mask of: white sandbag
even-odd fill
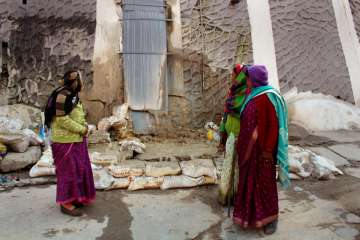
[[[131,177],[131,181],[128,190],[133,191],[143,189],[159,189],[164,180],[164,177],[149,177],[141,176],[139,177]]]
[[[88,139],[88,143],[93,144],[109,143],[111,142],[110,135],[109,133],[105,131],[95,130],[89,135]]]
[[[30,145],[33,146],[38,146],[43,144],[44,143],[43,139],[40,138],[33,130],[27,129],[23,129],[21,132],[25,135],[29,137],[30,141]]]
[[[110,175],[106,169],[102,169],[98,170],[93,170],[93,174],[94,180],[95,188],[101,190],[107,189],[113,184],[114,180],[114,178]]]
[[[112,165],[107,168],[108,169],[110,174],[114,177],[123,178],[121,177],[137,176],[141,176],[144,174],[145,170],[145,163],[142,161],[133,160],[129,160],[127,161],[123,161],[119,163],[116,165]]]
[[[204,180],[203,181],[200,185],[213,185],[217,183],[217,178],[206,176],[204,176]]]
[[[48,149],[44,151],[40,159],[36,165],[40,167],[54,167],[54,161],[52,153],[51,148],[48,148]]]
[[[147,162],[146,165],[145,175],[148,176],[157,177],[166,176],[177,175],[181,173],[181,169],[178,162]]]
[[[24,123],[22,120],[18,119],[10,118],[2,116],[0,116],[0,133],[14,133],[18,132],[24,127]]]
[[[102,119],[98,122],[98,126],[97,127],[99,131],[108,131],[111,127],[111,123],[108,118],[104,118]]]
[[[41,167],[36,164],[31,169],[29,173],[29,176],[32,178],[37,177],[48,176],[52,176],[56,175],[56,172],[55,167]]]
[[[26,152],[29,147],[30,143],[30,141],[29,137],[23,134],[17,133],[7,133],[5,134],[0,134],[0,142],[1,142],[10,147],[10,149],[14,152],[21,153]]]
[[[97,126],[95,125],[89,124],[88,127],[88,132],[91,134],[95,132],[96,130],[97,132]]]
[[[131,139],[126,139],[119,142],[121,152],[122,151],[127,151],[131,150],[136,152],[139,153],[144,153],[146,148],[145,144],[141,143],[141,140],[137,138],[129,138]]]
[[[299,147],[289,146],[289,168],[291,173],[294,173],[299,176],[303,178],[305,178],[310,177],[313,170],[313,167],[310,161],[311,155],[312,153],[309,151]]]
[[[210,159],[194,159],[196,160],[184,161],[180,162],[181,169],[183,174],[191,177],[196,178],[202,176],[207,176],[211,177],[216,178],[216,168],[214,165],[213,161]]]
[[[92,163],[97,165],[104,166],[109,166],[117,163],[118,159],[116,155],[100,153],[98,152],[94,152],[90,154],[90,159]]]
[[[203,176],[197,178],[193,178],[185,175],[181,175],[179,176],[166,176],[165,175],[164,180],[160,187],[163,190],[177,188],[188,188],[198,186],[203,184],[205,179],[204,180],[204,176]]]
[[[313,164],[314,164],[315,168],[313,172],[313,177],[314,177],[321,180],[326,180],[334,178],[334,174],[344,175],[343,174],[343,172],[336,167],[334,162],[321,156],[314,154],[311,159]]]
[[[291,180],[302,180],[302,178],[296,174],[294,173],[289,173],[289,176]]]
[[[108,188],[105,190],[120,189],[127,189],[129,187],[130,183],[130,179],[128,178],[115,178],[113,184]]]

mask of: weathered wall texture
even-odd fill
[[[120,20],[122,17],[122,12],[117,0],[103,0],[97,1],[96,12],[96,25],[93,60],[92,62],[93,76],[93,85],[83,92],[82,98],[88,112],[87,120],[91,123],[97,123],[102,117],[111,115],[111,109],[115,104],[122,103],[124,98],[124,85],[122,75],[123,66],[122,65],[122,59],[120,54],[122,27]]]
[[[223,103],[227,92],[231,70],[235,62],[252,62],[250,28],[247,10],[246,2],[242,1],[236,5],[231,5],[229,0],[181,0],[181,6],[183,50],[183,68],[185,96],[186,100],[181,103],[189,106],[190,110],[186,111],[189,124],[194,127],[201,127],[205,121],[213,120],[214,114],[223,111]]]
[[[9,74],[7,82],[1,86],[7,86],[7,91],[6,96],[0,96],[7,98],[9,103],[23,103],[36,106],[43,106],[49,93],[57,84],[57,80],[59,80],[67,69],[76,67],[81,70],[86,86],[90,87],[92,83],[92,63],[96,16],[96,0],[71,0],[61,1],[51,0],[47,1],[41,0],[37,0],[27,1],[27,4],[22,4],[22,0],[0,0],[0,39],[4,42],[8,42],[9,48],[9,63],[7,67]]]
[[[360,39],[360,0],[349,0],[350,5],[353,16],[354,23],[358,38]]]
[[[354,102],[348,71],[339,37],[333,8],[330,0],[312,1],[276,0],[270,0],[270,4],[276,52],[278,71],[281,89],[286,91],[295,86],[301,91],[306,91],[310,90],[332,95],[351,102]]]

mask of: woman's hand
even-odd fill
[[[89,134],[89,128],[87,124],[85,124],[85,130],[83,134],[84,137],[87,137]]]

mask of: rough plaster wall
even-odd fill
[[[124,85],[122,75],[123,66],[122,65],[122,56],[119,54],[121,45],[121,37],[122,25],[119,19],[122,19],[122,10],[118,0],[102,0],[97,2],[95,39],[93,61],[93,86],[83,93],[82,99],[88,111],[87,121],[91,123],[96,123],[105,116],[111,115],[113,105],[123,103],[124,93]]]
[[[229,0],[181,0],[182,29],[183,35],[183,58],[184,80],[185,96],[189,106],[190,110],[186,111],[189,124],[194,127],[202,127],[205,122],[213,119],[215,113],[221,113],[228,87],[231,69],[235,62],[252,62],[250,27],[247,10],[246,2],[242,1],[236,5],[231,5]]]
[[[310,90],[332,95],[351,102],[354,102],[348,71],[338,33],[332,4],[330,0],[307,1],[287,0],[270,0],[270,4],[277,60],[278,72],[282,91],[287,91],[295,86],[301,91],[306,91]]]
[[[38,106],[43,106],[49,93],[57,84],[57,82],[68,68],[80,68],[87,87],[90,87],[92,82],[92,62],[96,15],[96,0],[70,0],[62,1],[50,0],[46,1],[42,0],[36,0],[28,1],[28,5],[23,5],[21,0],[0,0],[0,36],[2,41],[9,42],[9,48],[10,52],[8,69],[9,75],[7,86],[7,97],[10,104],[15,103],[23,103]]]
[[[350,5],[353,16],[354,23],[358,38],[360,39],[360,0],[349,0]]]

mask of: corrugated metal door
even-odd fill
[[[167,61],[166,18],[164,0],[124,0],[123,5],[123,43],[124,71],[126,94],[129,105],[133,110],[166,110],[167,106],[167,82],[166,77]]]

